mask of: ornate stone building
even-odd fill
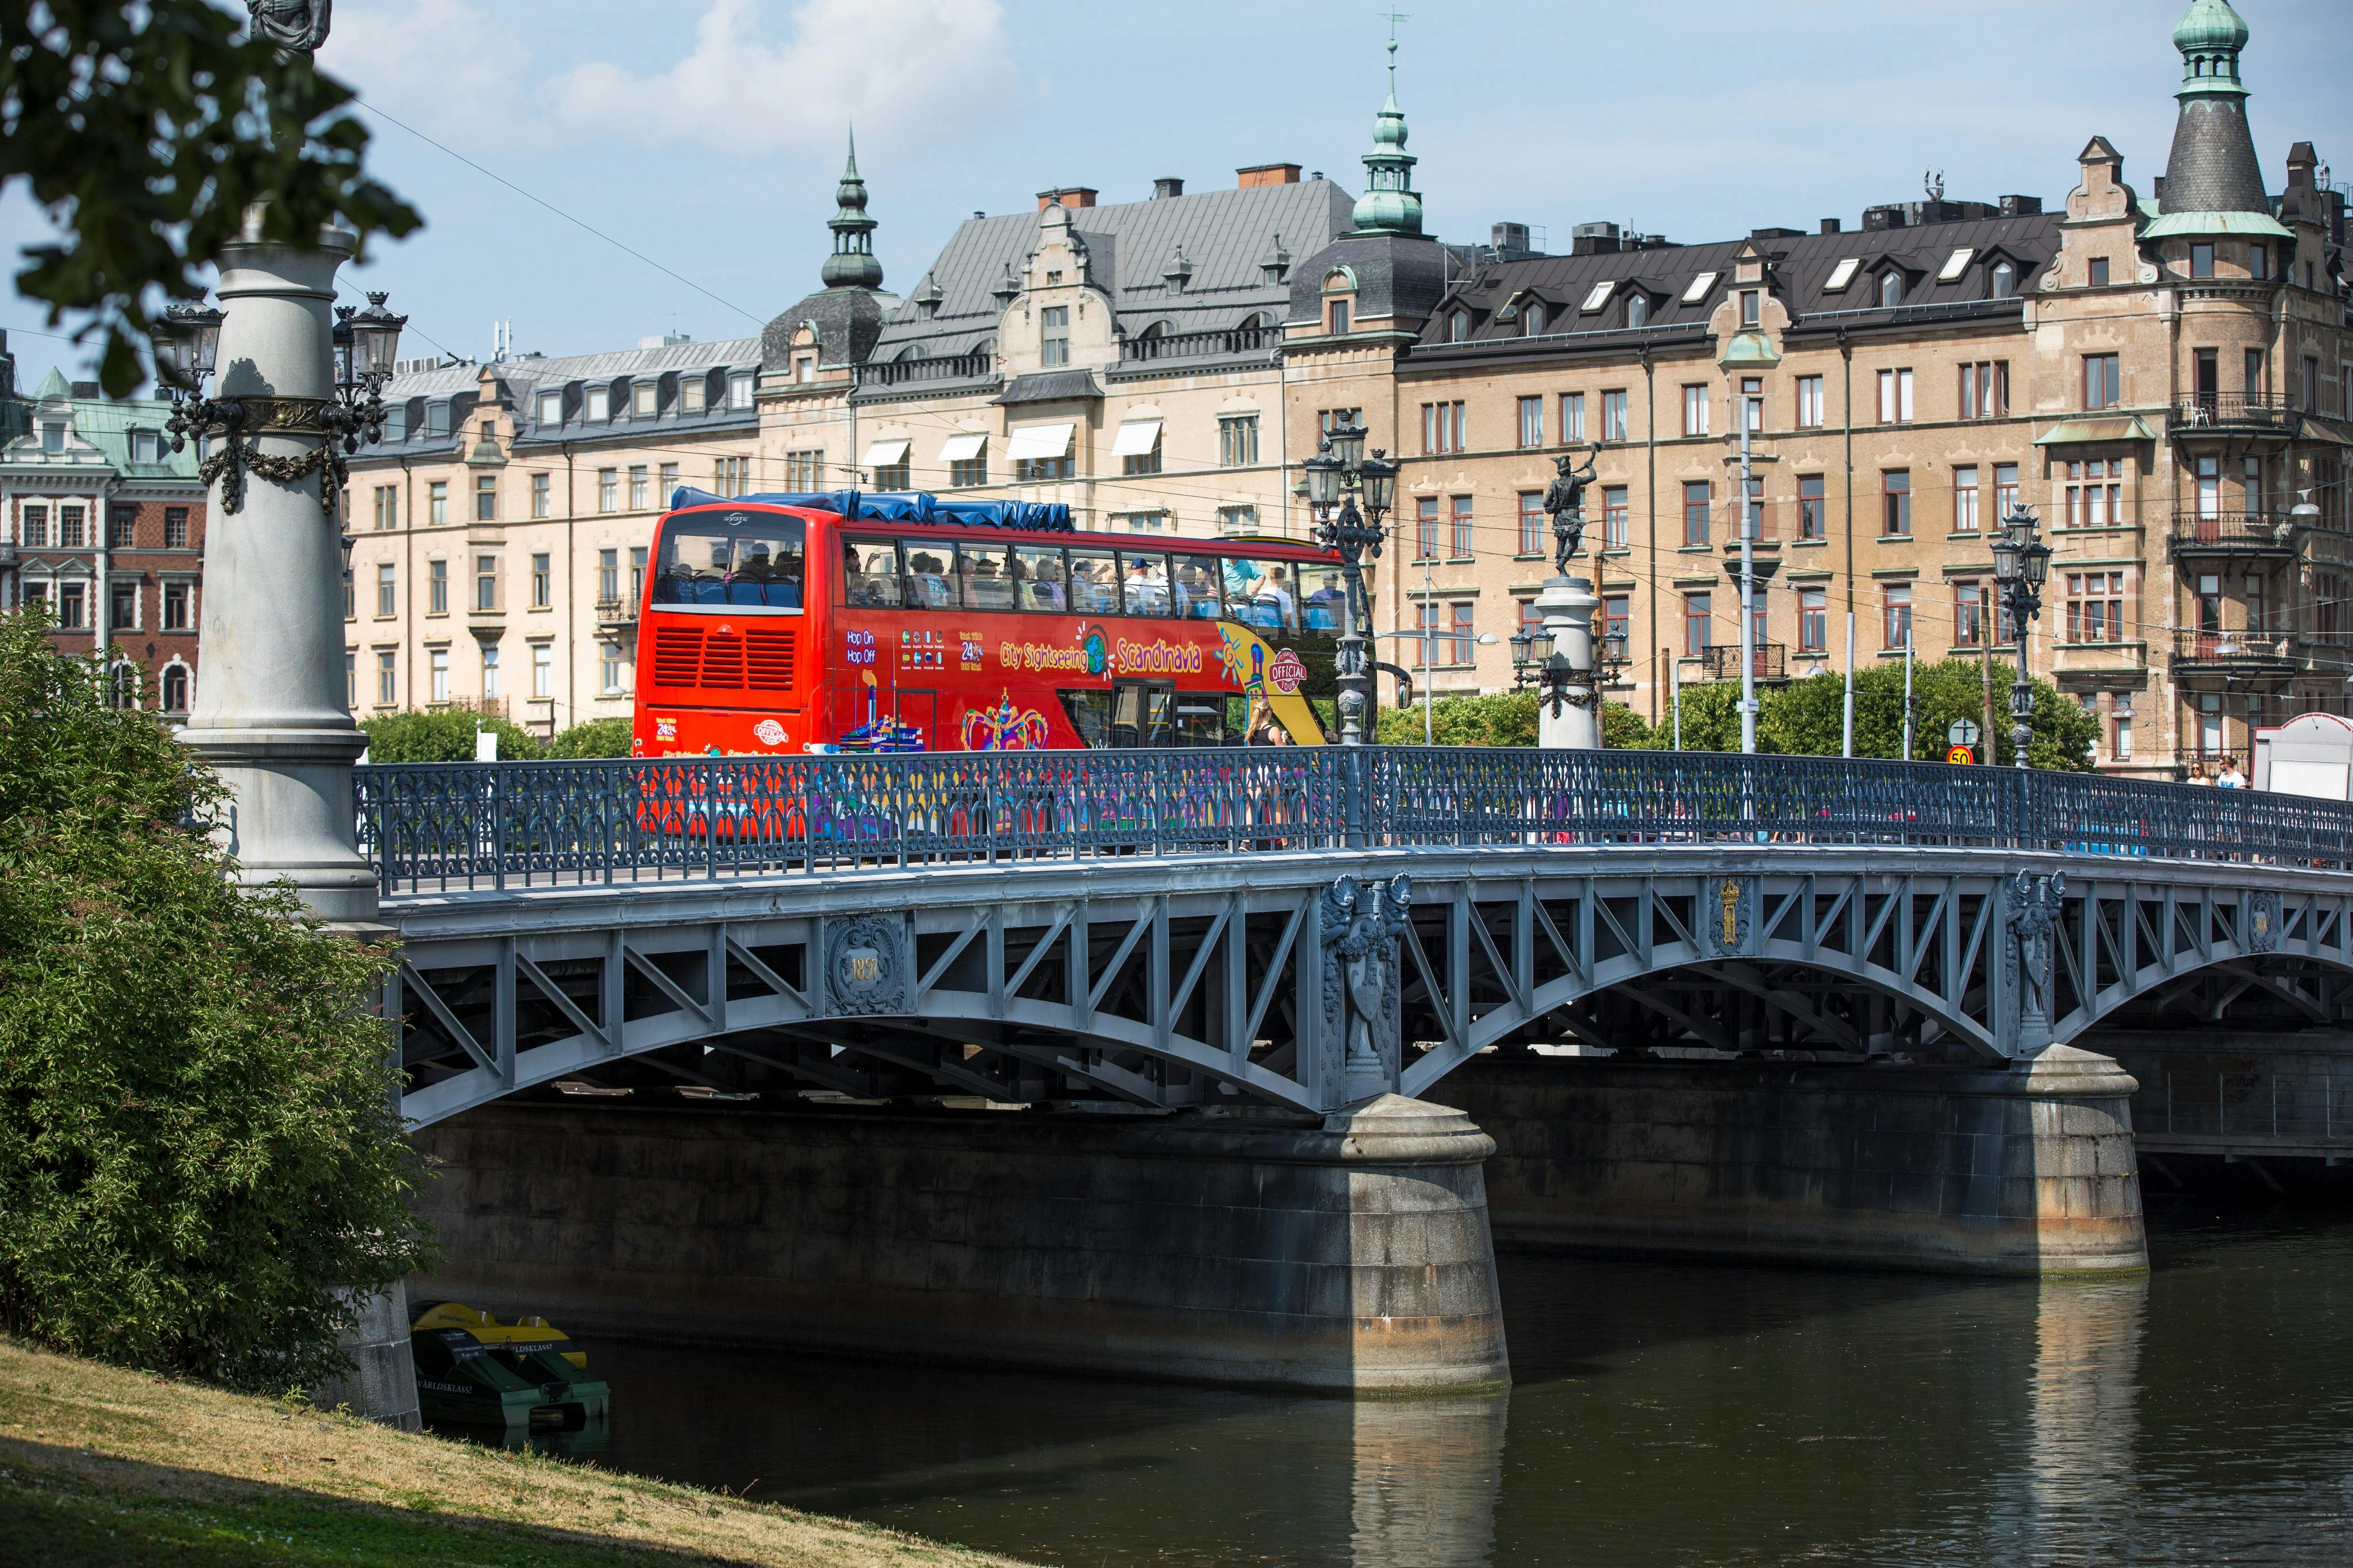
[[[116,702],[185,716],[196,679],[206,502],[194,448],[174,453],[164,430],[168,403],[103,398],[94,384],[70,384],[55,370],[28,397],[17,398],[4,334],[0,336],[0,608],[46,600],[56,625],[52,645],[106,664]]]
[[[1627,640],[1614,695],[1662,718],[1676,682],[1738,677],[1737,591],[1724,569],[1737,549],[1739,426],[1749,426],[1757,554],[1775,571],[1757,613],[1764,670],[1775,680],[1842,667],[1849,615],[1857,660],[1978,657],[2000,690],[2015,631],[1991,613],[1991,532],[2013,504],[2032,505],[2057,552],[2030,660],[2102,719],[2102,765],[2164,776],[2201,754],[2244,753],[2249,728],[2313,706],[2343,710],[2353,643],[2343,448],[2353,442],[2353,343],[2344,278],[2344,193],[2323,184],[2308,143],[2289,150],[2281,193],[2267,195],[2242,111],[2244,25],[2222,0],[2197,0],[2174,37],[2186,65],[2167,174],[2141,194],[2104,137],[2084,147],[2063,213],[2020,195],[1985,204],[1942,198],[1869,209],[1858,232],[1836,221],[1696,246],[1580,225],[1569,256],[1457,255],[1423,236],[1395,97],[1379,118],[1355,230],[1299,266],[1283,336],[1294,461],[1332,411],[1356,410],[1402,464],[1384,625],[1432,629],[1440,691],[1508,688],[1508,647],[1474,639],[1517,629],[1551,564],[1541,498],[1559,451],[1600,445],[1587,537],[1609,627]]]

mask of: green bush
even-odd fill
[[[1538,739],[1535,698],[1534,691],[1514,691],[1486,695],[1442,697],[1431,703],[1419,702],[1402,709],[1382,709],[1378,721],[1378,741],[1389,744],[1422,744],[1426,706],[1432,743],[1441,745],[1502,746],[1534,746]]]
[[[427,711],[410,710],[364,720],[360,727],[368,735],[371,763],[471,762],[475,757],[475,734],[478,728],[497,732],[499,761],[533,760],[543,753],[539,739],[501,716],[484,714],[470,709],[454,708]]]
[[[544,750],[546,757],[565,759],[625,757],[629,754],[633,738],[632,720],[616,717],[587,721],[574,724],[553,737]]]
[[[406,1203],[421,1174],[393,1106],[386,1025],[366,1010],[391,964],[390,954],[316,925],[287,888],[243,894],[228,880],[235,865],[204,831],[225,800],[218,783],[152,714],[109,709],[90,664],[51,654],[33,616],[0,618],[0,1331],[85,1356],[260,1390],[313,1384],[347,1363],[334,1342],[349,1314],[336,1288],[377,1289],[427,1261],[430,1245]]]

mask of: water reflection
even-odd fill
[[[1039,1563],[1296,1564],[1305,1568],[1483,1568],[1487,1564],[1680,1568],[1819,1562],[2028,1567],[2127,1561],[2296,1564],[2353,1561],[2353,1226],[2177,1209],[2152,1216],[2157,1273],[2146,1279],[2022,1283],[1514,1258],[1502,1268],[1517,1387],[1493,1398],[1347,1403],[1150,1385],[611,1346],[595,1350],[617,1393],[608,1465],[705,1482],[1001,1551]]]

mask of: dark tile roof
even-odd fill
[[[1894,229],[1772,237],[1753,242],[1767,258],[1769,286],[1794,316],[1792,333],[1845,325],[1857,330],[1914,324],[1926,317],[2013,312],[2055,255],[2059,237],[2058,214],[1980,218]],[[1733,241],[1488,264],[1458,275],[1424,325],[1416,353],[1492,350],[1525,337],[1523,311],[1529,298],[1542,300],[1548,320],[1540,342],[1555,352],[1588,342],[1599,350],[1635,336],[1685,335],[1704,331],[1710,316],[1732,288],[1738,255],[1750,241]],[[1893,310],[1880,306],[1877,279],[1892,266],[1904,273],[1903,304]],[[1991,267],[2003,258],[2016,268],[2010,299],[1991,299]],[[1627,324],[1627,303],[1638,289],[1651,301],[1648,325],[1638,333]],[[1451,317],[1459,307],[1472,313],[1468,345],[1450,342]],[[1938,277],[1954,251],[1973,252],[1959,275],[1948,282]],[[1841,260],[1857,262],[1843,289],[1826,289]],[[1596,310],[1582,309],[1599,284],[1612,285]],[[1705,274],[1715,275],[1688,303],[1684,295]]]
[[[1100,398],[1103,394],[1090,370],[1081,369],[1034,373],[1017,376],[993,402],[1007,405],[1086,398]]]
[[[2162,202],[2165,213],[2239,212],[2269,215],[2272,210],[2250,131],[2240,103],[2215,98],[2192,98],[2181,103],[2163,187]]]
[[[724,374],[733,371],[757,371],[762,361],[760,338],[679,342],[564,357],[525,357],[494,363],[496,395],[512,410],[518,450],[561,441],[628,440],[642,443],[659,434],[757,428],[756,410],[727,406]],[[482,364],[467,363],[397,376],[384,388],[383,400],[396,415],[381,445],[364,447],[356,463],[379,456],[450,452],[479,402]],[[650,378],[662,386],[662,410],[650,420],[630,416],[628,385]],[[681,413],[676,389],[680,378],[700,374],[707,379],[706,407],[699,414]],[[595,384],[613,387],[610,419],[594,424],[585,421],[585,388]],[[539,421],[538,393],[563,389],[565,419],[553,425]],[[427,435],[428,411],[437,404],[448,405],[448,432]]]

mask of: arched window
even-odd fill
[[[1902,304],[1903,282],[1900,273],[1891,268],[1882,276],[1880,286],[1880,303],[1883,308],[1894,308]]]
[[[1627,311],[1627,325],[1631,328],[1641,328],[1647,326],[1650,310],[1648,297],[1639,292],[1630,296]]]
[[[2012,296],[2015,285],[2015,268],[2007,261],[2000,261],[1993,268],[1991,275],[1992,297],[1999,299],[2005,299]]]
[[[1471,333],[1472,319],[1470,312],[1464,310],[1459,310],[1452,313],[1450,323],[1450,342],[1461,342],[1469,341]]]
[[[162,678],[163,709],[169,712],[185,712],[188,706],[189,694],[188,671],[185,665],[174,664],[166,668]]]
[[[1538,336],[1543,334],[1548,322],[1546,308],[1541,300],[1530,300],[1525,305],[1523,310],[1523,330],[1525,336]]]
[[[107,696],[111,706],[119,710],[135,709],[138,705],[139,694],[138,670],[127,662],[115,662],[108,669]]]

